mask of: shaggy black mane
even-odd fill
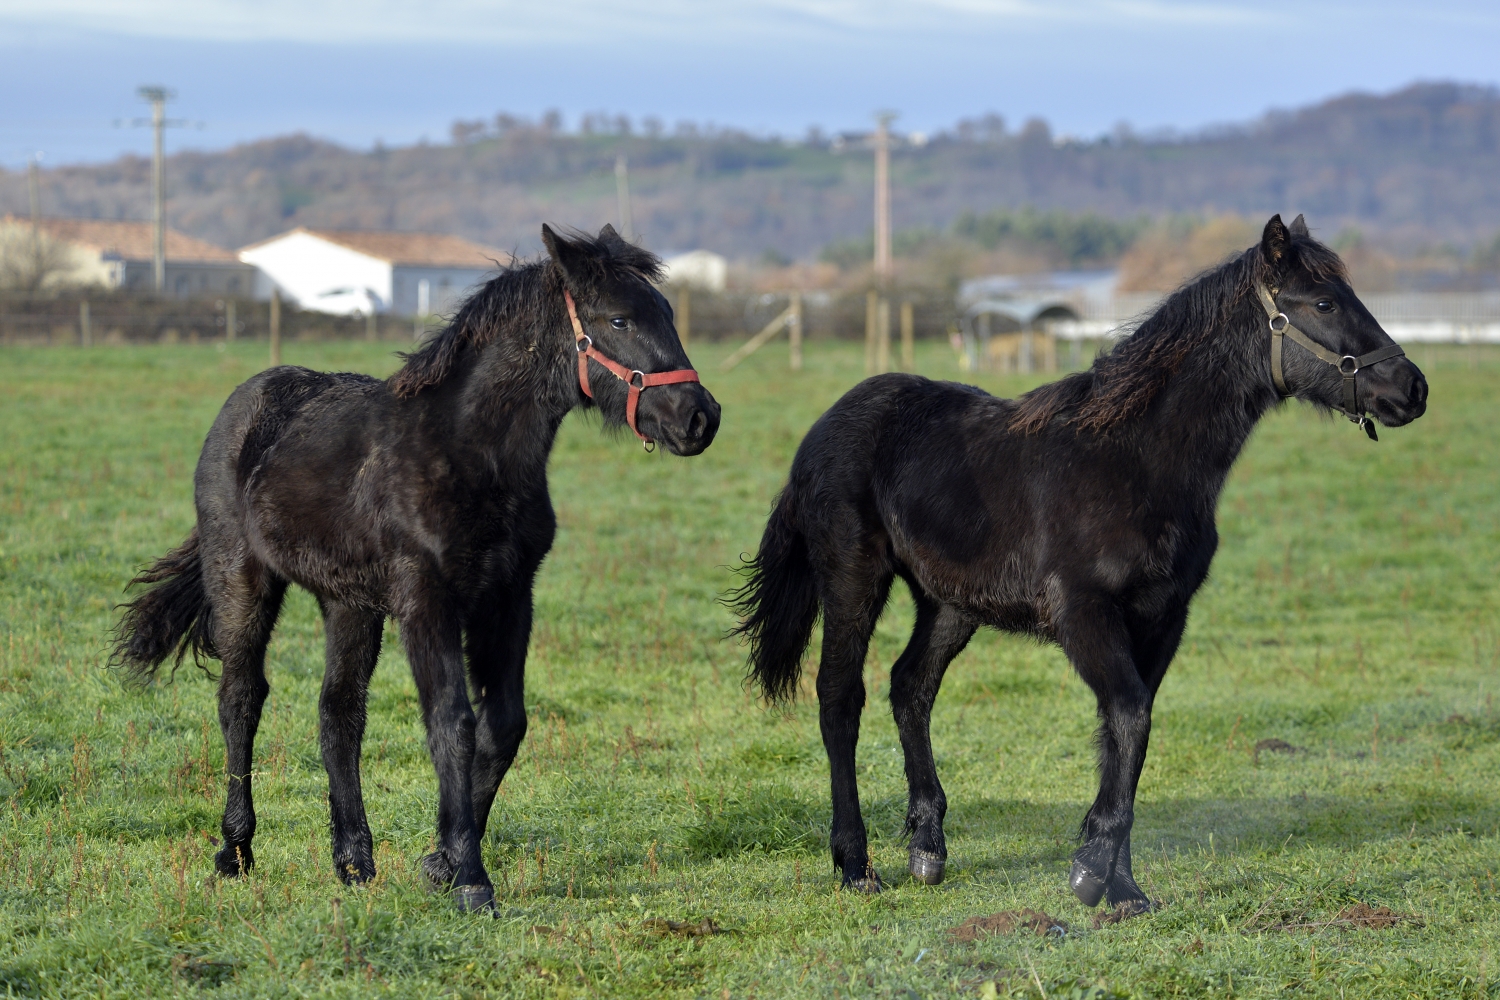
[[[566,314],[561,294],[565,283],[561,269],[545,254],[535,259],[513,259],[460,306],[450,321],[417,350],[400,355],[406,363],[391,377],[389,385],[397,396],[406,399],[445,380],[466,350],[483,348],[521,318],[542,315],[550,321]],[[556,242],[570,260],[573,296],[581,303],[590,299],[600,287],[612,281],[633,280],[658,283],[663,276],[662,262],[656,255],[619,237],[609,225],[597,237],[574,229],[556,236]]]
[[[1243,305],[1253,301],[1256,280],[1274,285],[1273,272],[1257,246],[1234,256],[1177,288],[1129,337],[1095,360],[1091,368],[1042,386],[1022,396],[1008,426],[1021,433],[1035,433],[1063,414],[1068,424],[1090,432],[1106,432],[1142,414],[1192,353],[1208,341],[1222,334]],[[1348,280],[1345,265],[1334,251],[1310,236],[1292,235],[1286,247],[1290,265],[1301,268],[1317,281]]]

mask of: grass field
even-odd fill
[[[1500,445],[1500,356],[1416,348],[1432,384],[1429,415],[1376,443],[1297,404],[1265,420],[1234,473],[1221,504],[1219,557],[1159,698],[1134,835],[1137,874],[1161,911],[1097,930],[1064,886],[1072,835],[1094,791],[1091,698],[1056,650],[982,632],[954,665],[933,717],[936,754],[949,799],[950,881],[926,888],[904,876],[902,759],[885,700],[887,671],[904,642],[911,604],[900,588],[876,636],[859,767],[876,863],[892,887],[875,899],[840,893],[826,854],[826,767],[811,699],[784,713],[764,710],[742,686],[743,650],[719,639],[731,619],[715,600],[733,581],[726,567],[752,549],[797,443],[813,419],[860,376],[857,346],[811,344],[806,372],[786,376],[782,348],[706,381],[725,407],[718,443],[692,461],[642,453],[632,441],[571,417],[551,463],[560,534],[540,578],[527,697],[532,729],[496,806],[484,851],[498,890],[499,920],[464,916],[423,890],[415,862],[429,846],[436,801],[412,684],[392,628],[373,686],[364,775],[381,876],[354,890],[333,878],[316,722],[322,635],[312,599],[293,595],[269,654],[272,691],[257,747],[258,870],[238,883],[211,876],[224,778],[212,683],[191,668],[144,692],[102,667],[112,608],[133,571],[178,542],[192,525],[191,474],[204,433],[229,390],[261,366],[264,346],[6,350],[0,358],[0,985],[10,995],[739,997],[1126,996],[1500,997]],[[1023,908],[1042,910],[1071,925],[1067,935],[1001,934],[964,944],[947,932],[967,918]],[[291,343],[286,360],[319,368],[389,372],[387,346]],[[1383,930],[1352,927],[1338,915],[1359,902],[1408,917]],[[937,345],[918,355],[924,374],[957,377],[952,354]],[[659,920],[714,922],[722,934],[663,934]],[[709,374],[726,350],[706,345],[693,354]],[[1027,382],[993,377],[985,386],[1012,395]],[[1295,750],[1254,749],[1275,738]]]

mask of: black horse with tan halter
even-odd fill
[[[609,424],[625,423],[647,444],[659,440],[676,455],[695,455],[710,446],[721,410],[693,372],[674,329],[671,308],[651,283],[660,276],[659,260],[606,227],[597,237],[560,235],[542,227],[549,258],[507,267],[463,304],[451,322],[388,380],[283,367],[264,371],[235,390],[209,432],[195,476],[197,524],[184,543],[133,582],[159,584],[130,603],[120,623],[116,656],[137,678],[149,678],[164,660],[191,651],[222,660],[219,700],[229,782],[216,871],[234,877],[253,864],[252,745],[268,689],[264,654],[289,582],[313,592],[325,617],[327,642],[320,740],[329,782],[334,869],[344,882],[366,882],[376,872],[358,773],[367,687],[378,657],[385,617],[397,619],[418,691],[439,793],[436,850],[422,861],[427,875],[468,910],[490,907],[494,895],[479,853],[492,802],[526,732],[523,686],[535,574],[555,535],[545,467],[562,419],[575,408],[596,404]],[[590,359],[621,379],[590,386]]]
[[[909,871],[921,882],[941,882],[948,854],[942,826],[947,804],[934,765],[928,720],[945,671],[979,626],[989,626],[1058,643],[1097,698],[1099,793],[1083,821],[1071,873],[1072,891],[1090,907],[1104,897],[1127,913],[1150,907],[1131,872],[1130,841],[1136,786],[1147,751],[1153,700],[1181,639],[1191,598],[1205,579],[1218,542],[1214,511],[1226,476],[1257,421],[1285,395],[1397,427],[1424,413],[1428,385],[1354,294],[1338,255],[1311,238],[1300,215],[1290,228],[1272,217],[1258,245],[1176,291],[1127,338],[1091,367],[1011,401],[970,387],[896,374],[867,379],[821,416],[802,443],[736,602],[751,648],[750,671],[770,700],[795,694],[805,648],[821,610],[824,640],[816,684],[821,728],[831,767],[833,859],[847,886],[874,892],[882,883],[870,864],[856,784],[855,751],[865,693],[863,666],[869,638],[897,575],[912,591],[917,613],[911,642],[890,670],[890,699],[903,746],[908,784]],[[1289,336],[1308,352],[1281,351],[1281,337]],[[1271,315],[1270,337],[1258,297]]]

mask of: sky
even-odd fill
[[[131,124],[148,110],[134,92],[142,84],[165,84],[177,93],[168,114],[184,123],[169,134],[169,149],[209,149],[300,131],[355,147],[446,141],[454,119],[489,118],[499,111],[533,117],[556,107],[570,127],[588,111],[695,121],[796,138],[815,125],[829,131],[867,129],[876,110],[894,110],[899,130],[932,132],[963,118],[997,111],[1013,128],[1038,115],[1062,135],[1094,137],[1126,122],[1139,131],[1189,131],[1301,106],[1354,90],[1386,92],[1423,79],[1500,85],[1500,3],[1488,0],[995,0],[423,0],[0,0],[0,167],[15,169],[37,154],[44,166],[110,160],[124,153],[149,154],[149,130]]]

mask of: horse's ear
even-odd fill
[[[605,223],[599,232],[598,236],[600,243],[605,243],[619,241],[621,238],[611,223]]]
[[[1305,239],[1311,237],[1305,219],[1304,215],[1299,213],[1292,223],[1289,228],[1289,234],[1294,238]]]
[[[572,241],[557,235],[550,226],[544,223],[541,232],[542,239],[549,256],[564,277],[566,283],[575,290],[579,290],[587,283],[586,278],[590,255],[589,251]]]
[[[1278,213],[1268,221],[1264,229],[1259,249],[1262,260],[1272,271],[1279,272],[1285,265],[1290,242],[1289,232]]]

